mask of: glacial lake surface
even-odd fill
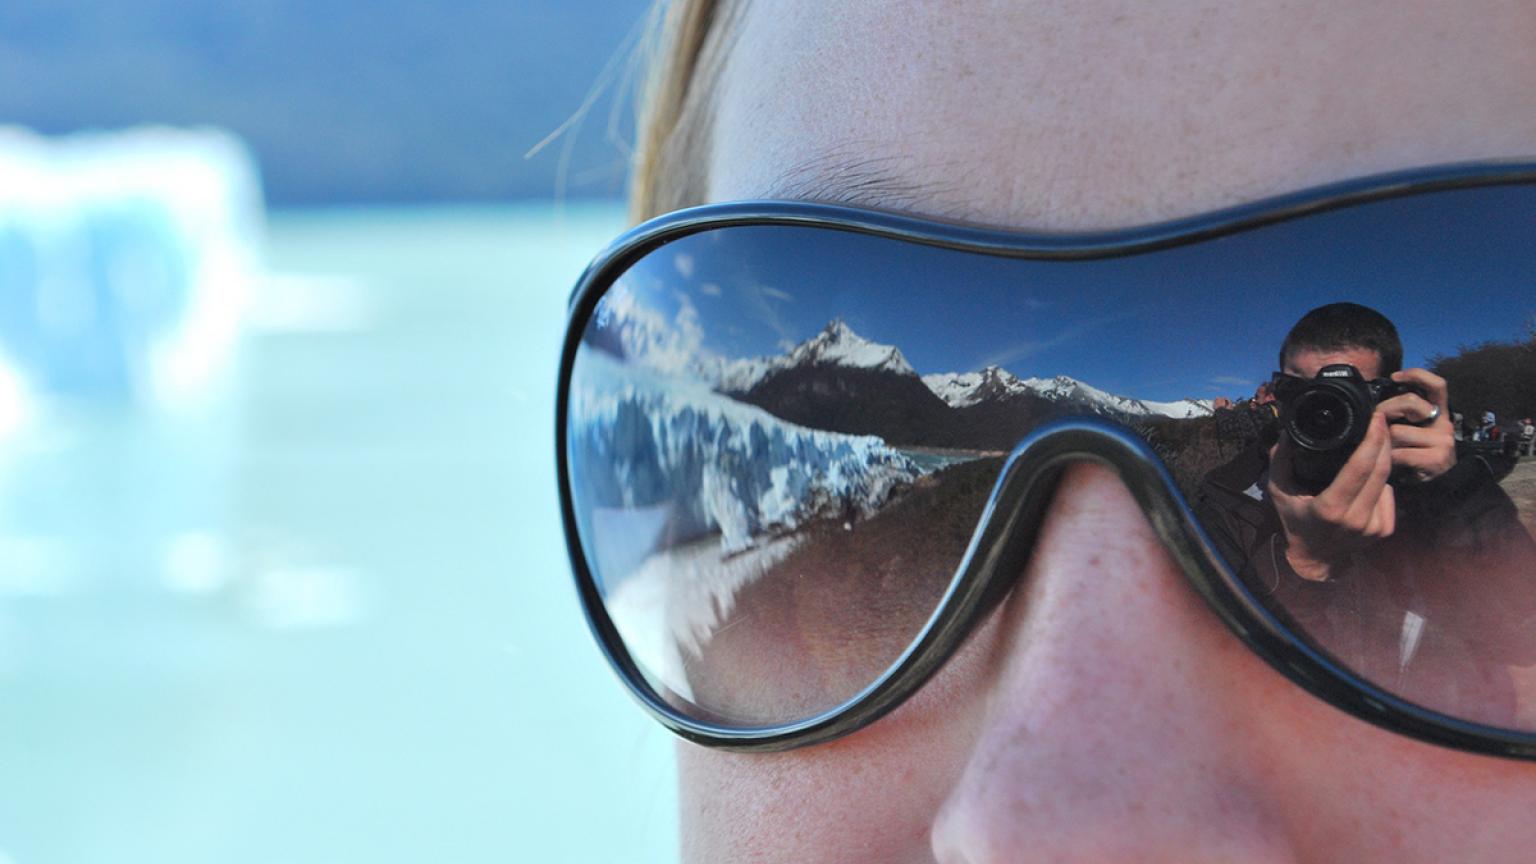
[[[624,228],[618,203],[276,213],[266,219],[262,272],[251,282],[230,355],[194,406],[168,410],[151,399],[40,399],[26,425],[0,441],[0,864],[289,864],[417,862],[642,862],[675,860],[677,827],[673,741],[632,703],[590,639],[571,581],[556,500],[552,404],[567,293],[587,260]]]

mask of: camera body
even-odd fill
[[[1424,394],[1420,388],[1386,378],[1365,379],[1356,367],[1348,364],[1332,364],[1321,369],[1313,380],[1286,376],[1275,381],[1275,394],[1281,405],[1279,421],[1282,433],[1292,439],[1293,476],[1301,492],[1315,495],[1327,487],[1364,438],[1374,409],[1381,402],[1407,393]]]

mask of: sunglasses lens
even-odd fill
[[[867,433],[839,431],[837,421],[797,422],[771,414],[763,404],[804,415],[836,400],[820,387],[898,387],[908,392],[893,399],[927,398],[931,409],[944,407],[914,377],[858,367],[801,368],[804,381],[782,380],[797,371],[787,367],[756,379],[758,370],[709,368],[710,383],[688,381],[598,348],[583,348],[575,363],[570,408],[570,455],[582,538],[606,610],[634,663],[656,691],[690,716],[733,727],[783,724],[815,716],[846,702],[893,665],[935,610],[960,559],[1001,463],[1000,455],[904,446]],[[664,320],[631,306],[626,314],[607,318],[605,309],[587,332],[593,343],[646,337],[641,331]],[[718,362],[696,345],[663,347],[692,371]],[[861,350],[870,347],[851,332],[827,331],[819,344]],[[687,309],[672,312],[671,325],[697,314]],[[722,372],[742,376],[729,385],[712,376]],[[617,292],[615,307],[632,303]]]
[[[1244,590],[1324,660],[1394,696],[1460,720],[1536,732],[1536,461],[1520,459],[1522,423],[1536,406],[1536,186],[1456,189],[1367,203],[1159,251],[1075,261],[1005,257],[826,227],[780,224],[708,228],[658,246],[609,279],[580,325],[565,398],[565,453],[573,522],[600,624],[610,625],[618,660],[684,717],[737,730],[786,725],[833,712],[872,686],[907,653],[944,600],[1012,447],[1047,420],[1096,415],[1134,429],[1161,458]],[[1288,331],[1310,310],[1342,301],[1376,310],[1396,327],[1407,377],[1390,378],[1391,351],[1361,333],[1358,306],[1344,307],[1281,357]],[[1373,434],[1373,413],[1392,422]]]

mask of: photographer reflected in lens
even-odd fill
[[[1424,368],[1402,368],[1403,349],[1395,326],[1381,312],[1353,303],[1336,303],[1311,310],[1296,323],[1283,343],[1271,388],[1279,408],[1275,422],[1236,458],[1209,473],[1201,483],[1197,509],[1218,548],[1248,584],[1306,627],[1325,650],[1363,674],[1391,670],[1405,694],[1440,707],[1508,691],[1508,699],[1485,702],[1517,710],[1507,667],[1536,663],[1536,544],[1520,522],[1517,509],[1482,459],[1458,459],[1447,381]]]
[[[1270,387],[1280,408],[1277,425],[1233,461],[1209,473],[1202,487],[1202,508],[1211,512],[1217,540],[1230,561],[1254,563],[1255,553],[1264,552],[1278,566],[1308,581],[1324,581],[1353,557],[1397,533],[1401,491],[1417,484],[1419,494],[1433,490],[1423,484],[1477,480],[1456,475],[1457,462],[1445,380],[1424,369],[1401,369],[1403,352],[1395,326],[1383,315],[1359,304],[1337,303],[1311,310],[1291,329],[1280,350],[1280,370]],[[1488,476],[1486,486],[1502,495]]]

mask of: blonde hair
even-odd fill
[[[659,0],[653,10],[651,35],[643,49],[650,70],[639,98],[636,141],[629,192],[630,216],[636,222],[673,210],[705,202],[709,184],[707,161],[714,98],[735,21],[748,0]]]

